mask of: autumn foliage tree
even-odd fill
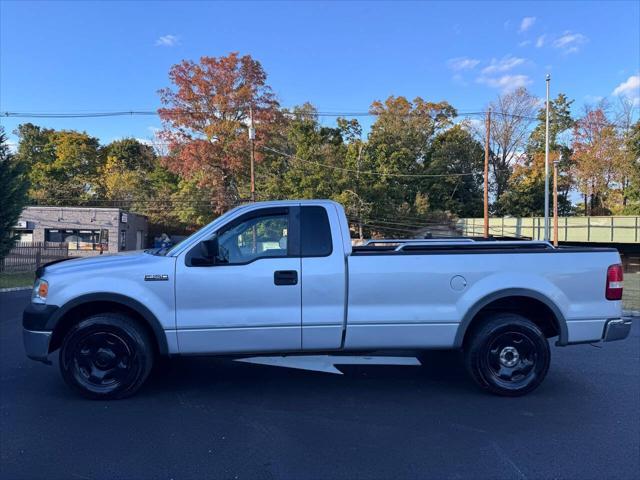
[[[611,213],[613,205],[617,203],[613,197],[622,184],[623,176],[627,169],[624,160],[621,140],[615,127],[608,119],[602,108],[588,109],[584,116],[576,122],[573,133],[574,164],[578,190],[582,193],[585,205],[585,214],[590,215],[601,215]]]
[[[197,188],[207,192],[207,207],[211,212],[221,213],[248,197],[249,160],[250,150],[247,127],[251,114],[256,128],[256,161],[261,161],[262,147],[269,138],[274,126],[280,117],[279,106],[272,90],[266,82],[267,76],[260,63],[248,55],[240,56],[235,52],[223,57],[202,57],[199,63],[185,60],[171,68],[169,76],[173,86],[159,91],[163,107],[158,111],[163,124],[161,138],[169,144],[169,153],[164,159],[165,164],[173,171],[180,174],[189,188]]]

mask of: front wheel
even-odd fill
[[[539,386],[547,374],[550,362],[550,350],[548,341],[540,329],[531,321],[520,315],[508,313],[500,313],[488,318],[486,322],[472,333],[465,350],[465,361],[467,369],[474,381],[482,388],[496,394],[506,396],[519,396],[530,392]]]
[[[66,383],[85,397],[93,399],[118,399],[132,395],[139,389],[150,373],[153,362],[153,349],[148,335],[144,329],[127,316],[114,313],[105,313],[92,316],[72,327],[65,337],[60,352],[60,370]]]

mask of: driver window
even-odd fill
[[[258,258],[271,257],[287,257],[288,214],[278,214],[276,215],[265,215],[249,219],[234,226],[218,235],[219,253],[218,262],[225,264],[245,264]]]

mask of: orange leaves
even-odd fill
[[[271,89],[266,83],[266,74],[259,63],[248,55],[240,56],[235,52],[223,57],[201,57],[199,62],[184,60],[171,68],[169,75],[173,87],[159,90],[162,106],[158,111],[164,127],[161,136],[169,145],[169,155],[163,160],[167,167],[189,179],[209,179],[202,184],[210,190],[211,198],[230,206],[234,200],[243,195],[247,187],[247,177],[250,146],[248,136],[248,125],[252,116],[258,146],[266,141],[280,117],[279,106]],[[221,177],[214,181],[211,176]]]

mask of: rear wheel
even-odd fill
[[[523,395],[535,389],[546,376],[550,362],[550,350],[548,341],[541,330],[531,321],[520,315],[508,313],[500,313],[489,317],[485,323],[472,333],[465,350],[465,363],[468,371],[475,382],[482,388],[496,394],[506,396],[516,396]]]
[[[63,378],[67,384],[84,396],[93,399],[117,399],[132,395],[139,389],[150,373],[153,362],[153,349],[147,332],[133,320],[124,315],[112,313],[103,313],[88,318],[75,325],[65,336],[60,353],[60,368]]]

